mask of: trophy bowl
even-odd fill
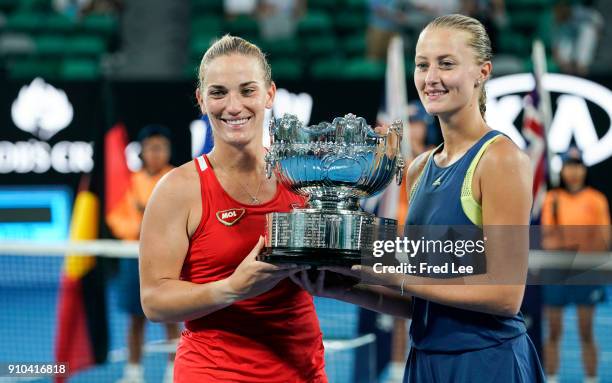
[[[404,164],[400,150],[402,134],[402,121],[393,122],[386,134],[378,133],[361,118],[351,114],[312,126],[303,126],[296,116],[287,113],[281,118],[272,120],[270,124],[271,147],[266,156],[266,171],[269,178],[273,173],[289,189],[298,194],[308,197],[307,205],[287,213],[270,213],[266,215],[265,247],[258,259],[273,263],[291,263],[316,265],[350,265],[360,263],[361,256],[371,252],[374,241],[383,237],[388,238],[396,236],[397,220],[376,217],[360,209],[359,203],[360,199],[373,196],[384,190],[395,177],[397,184],[401,183]]]

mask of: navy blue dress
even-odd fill
[[[457,383],[464,382],[544,382],[545,378],[535,348],[527,335],[523,318],[520,313],[512,317],[505,317],[446,306],[415,297],[413,301],[412,321],[410,330],[411,348],[405,371],[404,382],[449,382]],[[493,142],[501,133],[497,131],[490,131],[471,147],[463,157],[448,167],[442,168],[437,166],[430,155],[420,176],[412,190],[407,225],[452,225],[466,225],[479,226],[482,221],[481,209],[469,209],[462,199],[462,186],[465,200],[466,191],[464,185],[468,185],[470,199],[472,172],[489,143]]]

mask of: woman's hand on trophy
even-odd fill
[[[386,124],[382,124],[375,127],[374,130],[376,133],[387,137],[385,141],[381,141],[381,145],[383,145],[386,156],[390,158],[394,158],[398,153],[400,137],[398,135],[396,131],[391,129],[391,125]]]
[[[314,296],[341,299],[343,295],[347,293],[354,285],[358,283],[358,280],[354,278],[321,269],[314,269],[290,275],[290,279],[299,286]]]
[[[326,266],[321,269],[329,271],[352,278],[363,284],[386,286],[392,288],[401,284],[401,280],[404,275],[402,274],[396,274],[381,272],[376,272],[372,267],[364,265],[353,265],[352,267]]]
[[[234,272],[228,279],[228,283],[236,300],[241,300],[257,296],[271,289],[279,283],[280,281],[301,271],[307,270],[310,266],[300,266],[293,264],[288,264],[276,265],[260,261],[256,259],[264,245],[263,237],[260,237],[258,242],[252,250],[238,266]]]
[[[374,128],[375,132],[379,134],[385,135],[387,134],[390,127],[390,125],[386,124],[382,124],[378,126],[377,126]]]

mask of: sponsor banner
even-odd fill
[[[40,77],[26,83],[5,83],[0,86],[0,124],[2,133],[0,137],[0,172],[5,184],[35,184],[69,183],[75,186],[81,174],[92,172],[95,166],[96,152],[96,141],[103,125],[103,115],[104,105],[101,100],[100,86],[94,83],[76,83],[70,84],[51,82]]]

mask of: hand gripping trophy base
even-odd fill
[[[375,240],[395,238],[397,224],[395,220],[380,218],[359,209],[359,199],[372,196],[380,192],[395,178],[399,186],[402,179],[403,163],[400,148],[403,126],[402,122],[394,122],[386,133],[382,134],[369,127],[364,119],[350,114],[329,123],[321,123],[315,126],[304,127],[294,115],[285,115],[280,119],[272,119],[270,127],[271,147],[266,157],[267,176],[271,177],[273,171],[285,187],[309,198],[305,208],[295,208],[291,213],[270,213],[266,215],[265,248],[258,259],[273,263],[287,263],[320,265],[351,265],[361,263],[363,257],[371,257]]]
[[[260,260],[272,263],[283,263],[306,264],[317,266],[329,265],[342,266],[348,266],[361,263],[362,257],[371,257],[372,253],[374,240],[383,238],[387,239],[395,236],[397,224],[395,220],[378,218],[371,214],[359,211],[328,211],[316,209],[296,209],[290,213],[271,213],[267,215],[267,227],[265,248],[259,257]]]

